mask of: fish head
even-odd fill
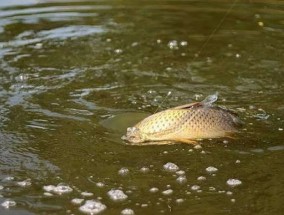
[[[126,129],[128,130],[127,131],[126,135],[122,136],[122,139],[127,141],[131,143],[141,143],[145,141],[146,139],[145,134],[144,136],[142,132],[141,132],[139,128],[135,127],[130,127]]]

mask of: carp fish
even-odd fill
[[[236,113],[223,107],[216,106],[212,104],[218,99],[218,94],[214,94],[209,96],[202,101],[171,108],[162,111],[149,116],[144,119],[132,127],[127,128],[127,133],[121,138],[132,144],[140,144],[144,143],[155,144],[163,144],[172,142],[195,143],[197,139],[202,139],[226,137],[230,137],[231,134],[237,132],[239,127],[243,124]]]

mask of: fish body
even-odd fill
[[[235,113],[227,109],[212,105],[217,99],[215,95],[207,97],[203,102],[193,103],[168,109],[154,114],[142,120],[133,127],[127,128],[127,134],[122,138],[131,143],[138,143],[158,141],[174,141],[191,143],[194,139],[215,138],[227,136],[232,133],[237,131],[237,129],[242,123]]]

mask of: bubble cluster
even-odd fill
[[[175,172],[179,170],[179,168],[176,164],[169,162],[163,165],[164,170],[165,170],[169,172]]]
[[[87,214],[91,214],[91,215],[100,213],[106,209],[107,208],[106,205],[105,205],[98,201],[94,200],[87,200],[84,205],[83,205],[78,209],[82,212]]]
[[[107,192],[109,193],[107,193],[110,199],[114,201],[122,201],[127,199],[129,197],[121,190],[117,189],[113,189],[109,191]]]
[[[129,173],[129,169],[128,169],[124,167],[122,167],[118,172],[119,175],[124,176],[128,174]]]
[[[47,192],[55,193],[56,194],[60,195],[72,192],[73,190],[70,186],[61,184],[56,185],[58,186],[50,185],[44,186],[43,189]]]
[[[238,179],[228,179],[226,183],[228,183],[226,184],[232,187],[238,186],[242,184],[242,182]]]

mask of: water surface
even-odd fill
[[[283,182],[284,76],[283,72],[284,4],[280,1],[203,1],[65,1],[9,0],[0,2],[0,196],[0,214],[83,214],[81,206],[89,200],[99,201],[106,206],[102,214],[119,214],[127,208],[138,214],[278,214],[283,210]],[[125,144],[120,138],[128,127],[155,111],[200,100],[217,91],[221,94],[218,103],[236,111],[246,124],[237,139],[204,140],[200,142],[201,148],[183,144],[138,147]],[[171,171],[163,166],[170,161],[179,167]],[[113,195],[109,190],[121,190],[127,197]],[[59,191],[46,186],[67,185]],[[231,178],[242,184],[233,187]]]

